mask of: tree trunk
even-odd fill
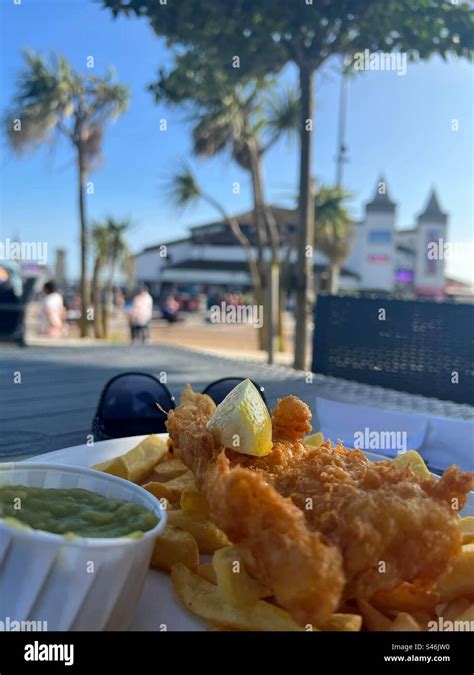
[[[105,292],[103,316],[103,333],[105,338],[109,338],[109,325],[113,310],[113,283],[115,275],[117,254],[115,248],[112,252],[111,268]]]
[[[267,241],[265,223],[265,215],[263,205],[263,200],[261,186],[252,159],[252,166],[251,170],[254,204],[254,213],[257,238],[257,260],[260,267],[265,264],[264,256],[264,252]],[[251,150],[251,155],[253,154]]]
[[[340,270],[340,265],[337,263],[330,264],[328,269],[329,275],[328,287],[329,293],[334,294],[338,293],[339,280]]]
[[[261,332],[261,341],[263,338],[263,344],[269,355],[268,362],[273,364],[274,346],[274,326],[277,321],[278,328],[279,346],[281,345],[281,318],[279,312],[272,312],[277,315],[272,317],[270,306],[279,306],[279,285],[280,269],[279,240],[278,226],[271,210],[265,203],[263,185],[260,149],[256,140],[251,138],[248,142],[255,211],[263,221],[267,232],[271,250],[271,259],[270,264],[263,259],[261,265],[261,277],[263,281],[263,306],[264,326]]]
[[[283,322],[289,298],[291,294],[292,280],[292,272],[291,257],[295,247],[295,243],[288,233],[287,247],[282,261],[280,265],[280,324],[279,328],[280,332],[280,351],[284,351],[286,343]]]
[[[249,241],[242,231],[238,222],[235,218],[229,217],[225,214],[225,218],[230,226],[233,233],[243,248],[246,255],[250,274],[254,288],[255,295],[260,294],[260,298],[261,296],[263,285],[260,275],[260,271],[254,257],[252,247]]]
[[[260,267],[264,262],[264,250],[267,243],[267,236],[265,222],[265,217],[263,195],[258,153],[258,148],[254,138],[250,137],[246,143],[250,157],[250,171],[252,180],[252,184],[254,204],[254,212],[258,246],[257,261]]]
[[[303,370],[307,367],[309,352],[310,326],[311,314],[314,302],[313,259],[314,231],[314,201],[311,172],[312,160],[312,130],[307,128],[307,124],[312,126],[313,114],[313,94],[314,72],[309,65],[301,64],[299,73],[301,100],[301,142],[300,165],[299,200],[298,258],[296,269],[296,313],[294,367]]]
[[[99,257],[97,257],[94,266],[92,287],[93,289],[94,324],[94,334],[97,339],[103,338],[102,325],[101,298],[100,280],[101,262]]]
[[[277,351],[283,351],[284,347],[283,322],[284,312],[283,295],[281,289],[282,266],[280,256],[280,235],[275,217],[270,206],[264,204],[266,222],[269,233],[272,251],[273,277],[276,281],[275,292],[277,293],[277,297],[275,301],[278,307],[278,314],[276,323],[277,339]]]
[[[247,147],[250,158],[250,173],[252,182],[252,186],[254,206],[254,214],[257,237],[257,261],[261,286],[261,292],[255,294],[255,303],[262,307],[263,315],[263,325],[258,331],[259,350],[265,350],[268,348],[266,326],[267,326],[268,312],[267,291],[266,293],[268,270],[268,261],[265,260],[264,254],[267,243],[267,238],[264,207],[263,196],[257,145],[256,141],[251,135],[247,141]]]
[[[109,332],[110,319],[112,314],[113,302],[113,278],[111,277],[108,281],[105,289],[104,306],[102,314],[102,327],[104,339],[109,337]]]
[[[266,291],[267,295],[267,303],[268,307],[267,316],[267,324],[265,327],[265,332],[267,336],[267,353],[268,351],[267,362],[273,365],[275,354],[279,348],[278,332],[279,320],[279,268],[278,264],[271,262],[268,269],[267,287]]]
[[[259,306],[263,306],[263,327],[257,328],[258,342],[259,349],[265,349],[266,344],[265,335],[265,320],[266,316],[265,309],[265,269],[262,269],[255,260],[253,250],[250,242],[241,230],[240,225],[236,219],[231,217],[225,217],[230,226],[234,235],[238,240],[243,248],[246,255],[254,291],[255,303]]]
[[[79,193],[80,239],[80,286],[81,306],[80,329],[80,337],[88,337],[88,327],[87,310],[89,305],[90,299],[89,287],[87,275],[88,241],[88,236],[86,219],[85,198],[84,190],[87,178],[85,163],[80,142],[80,140],[77,146],[78,155]]]
[[[225,222],[227,222],[236,238],[243,248],[246,255],[257,305],[260,301],[256,298],[263,298],[263,286],[259,268],[254,256],[253,250],[249,240],[241,229],[240,225],[236,219],[228,216],[225,210],[218,201],[208,194],[201,193],[202,198],[212,205],[220,214]]]
[[[286,351],[285,348],[286,341],[285,340],[284,321],[287,301],[287,294],[286,290],[283,286],[282,280],[284,276],[285,272],[281,263],[278,274],[279,278],[279,291],[278,314],[278,351],[282,352]]]

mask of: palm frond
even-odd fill
[[[128,253],[128,245],[124,235],[126,231],[130,229],[131,223],[127,220],[117,220],[109,216],[106,221],[110,238],[110,257],[113,263],[116,263],[123,259]]]
[[[290,140],[299,134],[300,122],[300,100],[296,93],[290,89],[288,89],[282,93],[272,96],[268,102],[268,108],[266,118],[266,126],[270,135],[269,145],[273,144],[279,138],[283,135],[287,135]]]
[[[93,222],[91,230],[91,239],[95,253],[95,256],[104,262],[108,258],[109,254],[110,235],[110,231],[106,224],[98,222]]]
[[[180,170],[171,176],[171,177],[167,182],[167,189],[168,195],[171,200],[176,206],[183,207],[195,201],[201,197],[201,191],[196,181],[193,173],[190,167],[185,163]]]
[[[23,52],[24,66],[19,74],[16,92],[12,104],[4,117],[3,124],[6,135],[10,145],[15,152],[19,153],[34,148],[48,139],[62,118],[67,118],[72,113],[73,76],[70,66],[62,56],[52,55],[48,58],[39,55],[31,51]]]
[[[244,101],[237,90],[224,92],[220,100],[211,105],[203,112],[199,114],[193,131],[193,152],[198,155],[213,156],[226,149],[232,150],[234,144],[240,142],[249,132],[249,112]]]
[[[104,77],[91,76],[85,84],[85,90],[87,95],[86,102],[87,115],[90,123],[96,126],[102,125],[110,119],[114,119],[121,114],[127,109],[129,101],[129,92],[127,87],[111,80],[111,74],[107,73]]]
[[[221,110],[212,109],[201,115],[198,119],[197,123],[192,132],[193,138],[193,153],[199,156],[213,156],[222,151],[232,143],[232,138],[233,134],[232,125],[228,118],[227,114]]]
[[[129,248],[124,234],[131,228],[131,223],[128,219],[118,220],[109,216],[102,222],[94,221],[91,231],[91,237],[94,247],[97,259],[99,259],[103,265],[107,263],[114,267],[118,263],[124,260],[129,254]]]
[[[100,157],[100,149],[102,144],[103,128],[106,122],[122,113],[128,105],[128,89],[116,82],[111,70],[102,77],[90,75],[86,76],[76,73],[65,57],[59,54],[52,54],[47,57],[29,50],[23,53],[24,65],[19,74],[16,90],[12,103],[3,120],[3,126],[10,146],[17,154],[29,149],[34,149],[43,142],[53,138],[53,131],[58,130],[64,133],[76,144],[81,143],[84,157],[89,166]]]
[[[354,232],[353,222],[345,205],[345,201],[350,195],[337,187],[328,187],[322,186],[315,192],[315,247],[327,256],[332,263],[341,264],[350,254]]]

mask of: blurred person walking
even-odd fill
[[[58,291],[54,281],[47,281],[43,287],[43,297],[41,301],[41,309],[40,334],[53,338],[58,338],[62,336],[64,327],[63,323],[66,317],[66,312],[62,296]]]
[[[128,312],[131,337],[131,342],[134,343],[140,341],[145,344],[149,339],[149,324],[152,318],[153,304],[153,300],[146,287],[142,286],[135,294],[132,300],[132,304]]]
[[[161,308],[162,315],[164,319],[170,323],[175,323],[178,319],[178,313],[180,306],[179,302],[177,300],[173,295],[169,295],[165,300]]]

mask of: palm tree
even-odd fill
[[[102,308],[101,295],[102,291],[101,278],[103,271],[109,260],[110,242],[110,232],[107,226],[99,223],[94,223],[91,231],[91,235],[95,256],[94,261],[92,281],[93,304],[94,310],[94,333],[96,338],[103,338],[103,329]]]
[[[242,230],[238,221],[234,218],[228,215],[220,203],[213,197],[201,189],[196,180],[190,167],[185,164],[182,169],[172,176],[168,183],[168,192],[171,199],[177,206],[184,207],[193,203],[201,199],[214,207],[222,218],[229,226],[234,235],[245,251],[254,290],[256,295],[261,292],[262,286],[262,282],[259,268],[255,259],[253,248],[249,240]]]
[[[104,307],[102,315],[102,327],[103,335],[106,339],[109,334],[109,319],[112,311],[113,301],[113,285],[118,265],[124,262],[128,255],[128,246],[123,234],[130,228],[131,224],[129,220],[118,221],[108,216],[105,222],[105,226],[108,232],[109,248],[108,256],[109,266],[109,274],[106,289]]]
[[[261,267],[263,259],[263,251],[267,241],[260,158],[261,154],[255,127],[260,126],[260,121],[256,122],[252,119],[260,110],[258,95],[259,91],[256,86],[248,93],[239,88],[231,89],[222,95],[221,99],[210,104],[209,108],[200,113],[197,119],[197,123],[193,130],[194,150],[196,155],[213,156],[226,149],[230,149],[232,156],[240,166],[251,173],[254,204],[255,221],[258,245],[258,262]]]
[[[130,253],[125,255],[122,264],[122,268],[125,284],[128,289],[133,286],[136,275],[136,260],[134,255]]]
[[[83,75],[76,72],[63,55],[52,55],[49,59],[31,51],[24,51],[25,65],[19,76],[16,92],[10,109],[7,113],[4,121],[7,137],[11,147],[18,154],[29,149],[34,149],[48,141],[54,141],[62,134],[72,145],[76,154],[78,173],[78,200],[80,223],[81,261],[81,337],[87,336],[87,317],[86,310],[89,303],[89,292],[87,280],[88,236],[85,202],[85,189],[88,176],[95,168],[100,158],[104,133],[107,122],[118,116],[126,109],[128,102],[128,88],[115,82],[111,71],[100,77],[93,75]]]
[[[251,173],[258,255],[257,262],[261,284],[260,294],[256,294],[256,302],[265,306],[264,290],[267,280],[268,270],[264,255],[264,247],[269,243],[271,251],[271,264],[277,277],[276,285],[279,289],[280,257],[280,236],[275,218],[264,197],[262,164],[264,153],[284,134],[292,134],[298,127],[298,101],[290,91],[279,98],[271,95],[270,82],[262,78],[245,87],[239,85],[225,89],[220,97],[212,97],[208,106],[200,111],[193,131],[194,153],[198,155],[213,156],[225,150],[230,150],[232,158],[244,169]],[[261,338],[268,337],[267,345],[269,352],[269,362],[273,361],[273,335],[261,333]],[[278,330],[281,336],[281,320]],[[269,303],[273,302],[270,296]]]
[[[338,287],[340,270],[344,262],[350,254],[353,236],[353,222],[344,204],[349,195],[338,187],[328,187],[322,186],[315,191],[314,208],[315,231],[314,238],[315,248],[325,254],[329,261],[328,268],[328,291],[333,294],[337,293]]]

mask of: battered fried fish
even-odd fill
[[[255,576],[272,589],[279,604],[284,607],[302,624],[323,622],[342,602],[352,598],[369,598],[378,590],[391,589],[403,581],[421,580],[427,583],[434,581],[448,568],[450,560],[460,551],[461,538],[457,513],[464,505],[468,491],[474,487],[474,473],[462,473],[455,466],[448,469],[441,478],[418,479],[409,467],[400,469],[391,461],[371,463],[362,452],[326,442],[319,448],[305,446],[301,439],[311,430],[309,407],[298,398],[289,396],[279,401],[272,414],[273,450],[269,455],[259,458],[242,455],[220,445],[205,426],[216,408],[210,397],[194,393],[188,385],[183,392],[180,406],[169,414],[168,429],[174,444],[181,449],[183,461],[193,470],[199,487],[209,502],[211,517],[235,545],[241,548]]]

